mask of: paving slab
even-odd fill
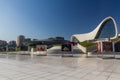
[[[78,57],[61,57],[61,55],[56,56],[55,54],[60,54],[60,49],[59,47],[55,48],[52,48],[52,49],[48,51],[48,55],[46,56],[33,56],[27,55],[9,54],[0,54],[0,80],[120,80],[120,60],[114,59],[104,59],[100,58],[95,55],[92,55],[97,57],[95,57],[89,58],[83,57],[81,56],[85,54],[78,54],[77,53]],[[58,49],[59,53],[57,53],[58,51],[53,51],[56,49]]]

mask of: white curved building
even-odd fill
[[[92,31],[88,33],[82,34],[76,34],[72,35],[71,40],[75,42],[79,42],[77,41],[82,42],[88,40],[103,39],[108,38],[113,39],[118,37],[118,31],[117,26],[115,21],[112,17],[108,17],[106,18]]]

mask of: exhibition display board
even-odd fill
[[[104,42],[102,41],[100,42],[98,42],[98,52],[114,52],[114,43],[113,42],[109,42],[105,41]]]
[[[47,53],[47,45],[36,45],[36,48],[34,48],[34,51],[32,51],[31,55],[35,54],[36,55],[45,55],[46,57]]]
[[[73,56],[73,52],[72,54],[73,50],[73,45],[71,44],[62,44],[61,46],[62,56],[67,56],[65,55],[72,56]]]
[[[115,56],[115,53],[114,42],[106,41],[101,41],[99,42],[98,43],[98,54],[102,54],[102,57],[105,57],[103,55],[105,54],[110,55],[110,54],[114,56]]]

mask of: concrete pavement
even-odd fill
[[[77,54],[78,57],[61,57],[59,52],[60,52],[60,48],[58,47],[53,47],[52,49],[48,50],[48,55],[46,56],[35,56],[35,55],[31,57],[30,55],[8,54],[0,54],[0,80],[120,80],[120,60],[118,59],[104,59],[96,57],[92,58],[86,58],[81,56],[85,54]],[[59,53],[57,56],[55,54]],[[52,54],[53,52],[54,54]]]

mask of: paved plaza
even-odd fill
[[[115,56],[118,58],[116,59],[111,59],[113,58],[108,59],[104,59],[100,58],[95,55],[92,55],[93,57],[86,58],[83,54],[77,50],[76,49],[74,53],[78,53],[79,52],[79,54],[76,54],[72,57],[61,57],[60,47],[55,47],[49,50],[48,51],[48,55],[46,56],[35,56],[37,55],[32,56],[28,55],[12,54],[13,53],[5,54],[1,53],[0,56],[0,80],[120,80],[120,61],[119,56]]]

